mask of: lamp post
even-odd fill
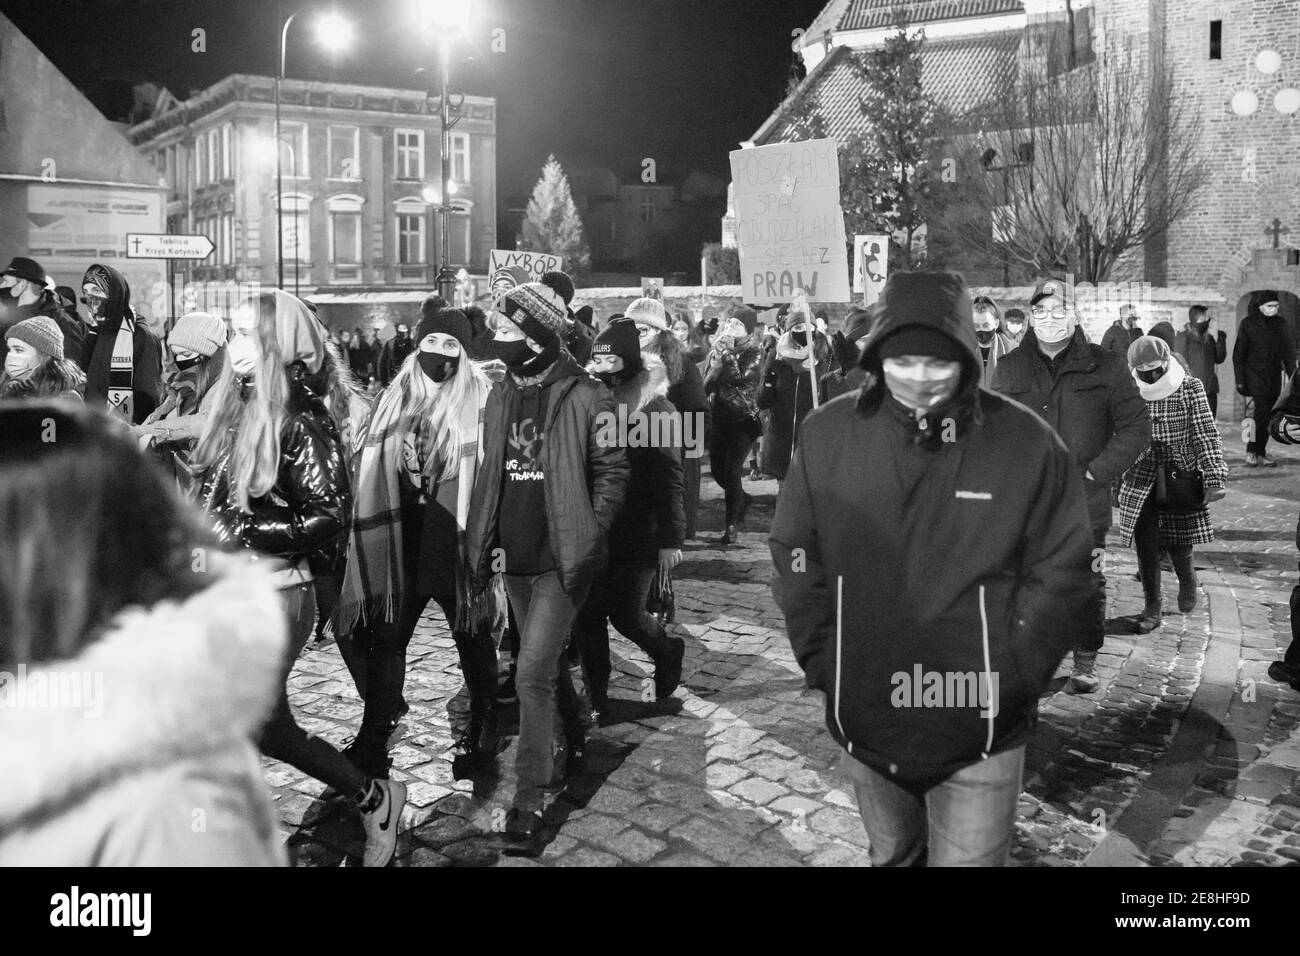
[[[441,174],[441,201],[437,208],[439,260],[440,264],[436,281],[438,292],[449,304],[453,299],[457,281],[456,272],[450,261],[450,233],[451,195],[456,189],[451,180],[451,130],[460,117],[453,117],[448,95],[451,49],[456,39],[467,32],[472,12],[471,0],[416,0],[416,10],[418,19],[427,36],[436,32],[439,51],[439,102]]]
[[[305,8],[300,8],[289,15],[282,25],[279,50],[279,67],[274,86],[277,201],[277,237],[278,287],[283,291],[284,283],[283,230],[283,189],[280,145],[283,141],[281,127],[281,84],[286,75],[287,36],[290,25]],[[328,49],[336,51],[347,45],[351,32],[349,24],[337,15],[327,13],[317,22],[317,38]],[[297,294],[297,279],[298,239],[295,231],[295,294]],[[293,176],[297,176],[296,157],[291,159],[293,166]],[[294,151],[291,145],[291,158]]]
[[[1017,160],[999,165],[994,164],[998,154],[997,148],[989,147],[980,157],[981,164],[986,172],[998,172],[1002,173],[1004,199],[1003,208],[1005,216],[1010,205],[1008,176],[1012,170],[1032,166],[1033,156],[1033,142],[1020,144]],[[1009,264],[1004,255],[1003,260],[1003,286],[1009,288]],[[1004,219],[1003,230],[1009,230],[1009,225]]]

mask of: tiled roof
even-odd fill
[[[956,117],[1003,94],[1012,87],[1021,34],[1018,30],[1004,33],[952,39],[926,41],[921,53],[923,87],[941,107]],[[798,93],[781,107],[775,119],[755,141],[756,145],[788,141],[798,138],[794,128],[798,119],[796,105],[816,101],[826,126],[826,134],[842,143],[864,127],[858,100],[866,87],[855,62],[856,52],[840,45],[806,77]]]
[[[912,0],[907,5],[911,24],[915,26],[948,20],[1024,12],[1022,0]],[[839,22],[838,31],[889,28],[894,25],[894,10],[899,0],[851,0],[851,5]]]

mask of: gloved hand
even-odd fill
[[[719,320],[718,316],[714,315],[704,319],[700,322],[698,327],[702,334],[707,337],[711,336],[716,333],[719,325]]]
[[[1244,385],[1239,382],[1236,386],[1237,393],[1243,396],[1247,396],[1248,394]]]
[[[1226,495],[1226,489],[1221,487],[1212,487],[1207,489],[1207,502],[1213,502],[1223,499]]]

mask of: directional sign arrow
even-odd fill
[[[133,234],[126,234],[126,258],[170,259],[204,259],[211,255],[214,249],[211,239],[203,235]]]

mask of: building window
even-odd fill
[[[418,130],[396,130],[395,137],[396,179],[421,180],[424,176],[423,132]]]
[[[288,124],[281,123],[281,139],[283,174],[303,178],[308,177],[309,171],[307,148],[307,128],[305,124],[296,123]]]
[[[195,169],[194,178],[195,188],[200,187],[206,182],[205,153],[202,136],[196,140],[194,152]]]
[[[616,226],[617,222],[616,217],[610,216],[606,224],[606,236],[607,240],[612,242],[616,240],[617,236],[617,230]]]
[[[309,219],[310,197],[302,194],[286,194],[283,201],[283,229],[281,247],[281,252],[285,261],[294,261],[305,262],[310,260],[310,223]]]
[[[469,154],[470,138],[466,133],[454,134],[450,136],[451,145],[450,154],[450,176],[458,184],[467,184],[470,180],[470,158]]]
[[[425,235],[426,213],[400,212],[396,216],[397,231],[398,263],[404,265],[414,265],[426,263],[425,248]]]
[[[208,182],[213,183],[220,179],[218,141],[218,131],[214,129],[209,131],[206,137]]]
[[[642,222],[649,223],[655,222],[656,210],[653,196],[646,196],[642,198],[640,206],[640,217]]]
[[[233,214],[225,213],[220,216],[220,241],[218,245],[218,252],[219,262],[224,265],[230,265],[233,261]]]
[[[331,263],[345,265],[358,265],[361,261],[361,223],[362,197],[354,195],[332,196],[327,201],[327,208],[330,218],[329,240],[330,244],[329,254]]]
[[[1222,20],[1211,20],[1209,27],[1209,58],[1213,60],[1222,60]]]
[[[360,179],[359,156],[359,128],[330,126],[329,130],[328,151],[329,177],[334,179],[355,180]]]

